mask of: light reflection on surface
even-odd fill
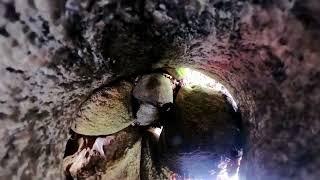
[[[237,105],[234,99],[230,93],[222,84],[215,80],[205,75],[200,72],[187,68],[179,68],[178,72],[179,71],[183,71],[183,81],[185,84],[187,88],[196,85],[200,86],[215,89],[213,90],[218,91],[226,95],[231,103],[234,109],[237,110]]]
[[[149,128],[148,131],[152,133],[158,140],[160,136],[163,128],[162,125],[159,129],[159,127],[155,128]]]
[[[240,163],[242,158],[240,157],[232,160],[228,158],[222,158],[219,160],[213,157],[210,152],[206,152],[198,151],[199,152],[186,153],[180,154],[178,159],[175,159],[174,163],[178,166],[180,170],[180,174],[174,173],[174,177],[169,180],[240,180],[239,175],[239,171]],[[230,171],[230,165],[236,165],[235,171]]]
[[[215,180],[240,180],[239,175],[239,170],[241,158],[234,160],[230,162],[232,160],[226,161],[220,161],[216,159],[217,161],[214,160],[208,156],[204,155],[201,153],[196,155],[194,154],[192,155],[180,156],[179,161],[182,170],[188,173],[179,175],[175,174],[177,177],[171,179],[173,180]],[[187,68],[178,68],[179,74],[183,76],[183,83],[186,89],[191,89],[194,85],[212,89],[216,91],[220,92],[227,96],[228,99],[236,112],[238,108],[235,100],[230,93],[222,84],[215,80],[205,75],[200,72]],[[235,172],[229,175],[227,169],[231,167],[228,166],[232,163],[235,163],[237,167]],[[216,170],[210,170],[211,168]],[[215,164],[218,163],[219,165]]]

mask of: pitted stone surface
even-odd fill
[[[234,111],[231,106],[227,101],[223,94],[207,87],[195,86],[188,88],[182,87],[179,91],[175,102],[177,111],[177,120],[180,127],[181,143],[191,149],[195,149],[201,146],[203,151],[205,147],[213,150],[218,154],[222,154],[230,151],[235,145],[236,139],[240,134],[240,130],[237,126],[239,119],[234,119],[233,115]],[[176,128],[172,131],[178,131]]]
[[[136,128],[129,127],[110,136],[86,136],[76,135],[72,141],[78,145],[74,152],[70,152],[63,160],[63,166],[66,174],[69,178],[72,177],[76,179],[99,179],[104,180],[131,179],[136,180],[140,179],[141,142],[141,137]],[[99,146],[105,152],[103,156],[96,151],[95,145]],[[101,139],[108,141],[105,145],[99,145]]]
[[[149,74],[151,75],[146,75],[141,78],[133,90],[133,96],[140,101],[145,102],[143,103],[148,103],[152,104],[156,106],[160,105],[161,106],[167,103],[172,103],[173,101],[173,88],[170,79],[169,79],[164,76],[160,74]]]
[[[127,127],[134,121],[133,116],[131,109],[131,98],[132,84],[123,81],[105,88],[95,93],[87,100],[82,104],[71,127],[73,131],[79,134],[91,136],[108,135],[118,132]]]
[[[244,124],[248,131],[247,148],[245,152],[243,173],[247,175],[247,179],[315,180],[319,178],[320,127],[318,106],[320,106],[319,79],[320,70],[319,51],[319,0],[242,1],[230,0],[220,0],[204,1],[200,0],[184,1],[154,0],[138,1],[72,0],[55,0],[6,0],[0,2],[0,118],[2,124],[0,128],[0,179],[62,179],[61,162],[70,122],[78,108],[94,89],[122,76],[130,76],[137,73],[142,74],[153,67],[172,66],[185,66],[199,70],[220,80],[231,92],[237,101],[243,116]]]
[[[224,158],[229,158],[232,162],[235,158],[229,153],[235,149],[241,149],[242,147],[240,127],[238,127],[240,119],[236,115],[232,106],[224,95],[212,88],[204,86],[188,84],[187,86],[182,86],[177,95],[175,102],[175,112],[176,119],[169,119],[177,122],[168,122],[163,129],[164,134],[160,136],[161,147],[164,151],[161,157],[161,162],[167,166],[172,170],[182,176],[186,174],[197,179],[216,179],[216,177],[223,169],[222,163],[227,162]]]
[[[141,104],[139,109],[137,113],[137,117],[136,122],[140,125],[144,126],[149,125],[153,123],[158,120],[159,120],[159,112],[158,108],[150,104]]]

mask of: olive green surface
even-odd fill
[[[184,87],[179,90],[176,100],[176,104],[177,110],[176,119],[179,125],[173,132],[175,135],[179,130],[183,143],[189,146],[202,146],[211,147],[217,151],[219,149],[223,152],[232,146],[238,133],[238,129],[235,123],[235,119],[233,117],[233,110],[231,105],[227,101],[224,95],[221,93],[212,89],[195,85],[190,87]]]
[[[130,83],[122,81],[111,87],[104,88],[104,89],[92,95],[82,106],[77,114],[77,116],[74,121],[71,128],[74,131],[79,134],[91,136],[108,135],[115,133],[127,127],[134,121],[131,110],[131,94],[132,86]]]
[[[140,180],[140,170],[141,150],[141,138],[135,142],[131,147],[128,147],[124,154],[111,165],[107,163],[106,171],[101,174],[99,178],[99,179],[104,180]]]

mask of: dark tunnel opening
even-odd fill
[[[223,168],[228,176],[237,165],[237,157],[242,157],[239,173],[240,179],[257,180],[318,180],[320,176],[320,137],[320,114],[318,108],[320,104],[320,55],[319,44],[320,0],[280,0],[276,1],[254,0],[132,0],[1,0],[0,5],[0,152],[0,179],[64,179],[65,175],[61,165],[73,177],[83,178],[96,175],[103,179],[161,179],[201,176],[210,173],[216,176]],[[211,95],[211,91],[198,85],[192,86],[188,90],[181,85],[173,83],[175,71],[180,65],[200,72],[222,83],[234,98],[238,111],[230,99]],[[209,114],[218,114],[208,107],[211,100],[231,103],[223,111],[232,111],[230,119],[242,119],[238,122],[218,123],[210,129],[220,129],[215,131],[207,131],[213,124],[204,121],[210,118]],[[159,77],[169,95],[154,96],[157,92],[152,91]],[[144,90],[133,91],[142,79],[149,80],[151,74],[153,80],[145,85]],[[233,138],[243,139],[234,143],[238,147],[244,146],[242,152],[230,150]],[[235,127],[240,129],[240,137],[233,132],[238,132]]]
[[[66,146],[64,161],[64,171],[68,179],[98,177],[102,178],[108,174],[115,175],[108,178],[122,178],[120,172],[124,171],[119,164],[125,164],[128,168],[133,161],[120,161],[130,155],[124,151],[116,155],[107,151],[111,149],[122,148],[118,145],[114,145],[119,133],[126,132],[121,141],[129,142],[129,136],[137,136],[141,137],[140,149],[139,159],[135,159],[140,163],[132,163],[140,167],[134,167],[133,175],[142,179],[205,179],[232,180],[239,179],[239,171],[245,143],[245,138],[242,125],[241,114],[237,106],[235,99],[221,83],[197,71],[187,68],[167,68],[154,70],[148,74],[140,75],[133,81],[125,83],[133,84],[125,94],[121,94],[123,83],[116,83],[96,92],[87,100],[89,103],[84,102],[77,115],[80,119],[83,115],[89,123],[77,120],[70,131],[71,137]],[[118,114],[129,113],[132,120],[124,126],[113,122],[124,118]],[[97,119],[103,121],[106,131],[94,124]],[[122,126],[121,128],[117,127],[117,131],[110,131],[113,126]],[[139,140],[135,138],[136,142],[126,148],[131,149]],[[128,109],[121,109],[117,103]],[[96,109],[105,108],[102,112]],[[115,119],[111,121],[104,118]],[[102,115],[102,119],[96,118]],[[97,129],[91,128],[95,125]],[[109,102],[114,100],[119,102]],[[105,115],[100,113],[110,114]]]

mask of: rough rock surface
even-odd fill
[[[196,149],[200,146],[202,150],[210,150],[214,149],[215,153],[222,155],[224,154],[228,154],[232,148],[236,145],[237,138],[240,134],[240,129],[237,127],[239,119],[235,119],[233,116],[234,112],[231,105],[227,101],[223,94],[206,87],[196,86],[192,86],[191,89],[187,88],[181,88],[179,91],[175,102],[176,106],[176,119],[180,128],[174,130],[175,135],[179,131],[182,145],[186,146],[191,149]]]
[[[148,75],[145,75],[139,80],[137,84],[133,90],[133,96],[140,101],[145,103],[149,103],[154,105],[157,106],[161,106],[167,103],[172,103],[173,101],[173,88],[170,79],[166,78],[164,75],[158,74],[152,74]]]
[[[304,179],[315,180],[320,176],[320,137],[320,114],[318,109],[320,101],[320,66],[319,55],[320,3],[316,0],[281,0],[277,1],[255,0],[193,0],[189,1],[173,0],[137,0],[133,1],[97,0],[1,0],[0,5],[0,115],[1,122],[0,133],[0,179],[53,179],[62,178],[61,164],[65,144],[72,117],[81,103],[96,88],[121,77],[149,71],[152,67],[171,66],[186,66],[197,69],[221,81],[231,92],[238,102],[247,132],[247,145],[242,172],[249,179],[278,179],[287,180]]]
[[[140,179],[141,140],[141,136],[135,128],[129,127],[110,136],[104,136],[100,137],[92,136],[91,137],[87,136],[76,135],[73,140],[68,142],[69,144],[74,143],[78,145],[73,152],[71,151],[67,154],[63,161],[63,164],[65,172],[68,177],[73,177],[76,179],[99,179],[106,180],[131,179],[136,180]],[[101,148],[104,153],[98,153],[95,148],[96,143]],[[101,145],[99,141],[103,139],[109,141],[106,145]],[[84,141],[84,143],[80,141]]]
[[[148,104],[141,104],[137,113],[137,117],[136,122],[140,125],[144,126],[149,125],[153,123],[157,120],[159,120],[159,112],[158,108],[152,105]]]
[[[161,135],[165,143],[159,146],[163,145],[165,150],[162,154],[161,161],[175,172],[181,175],[189,175],[199,179],[212,179],[222,171],[221,164],[226,158],[233,160],[234,158],[230,152],[242,148],[241,136],[239,124],[240,119],[237,118],[232,106],[224,95],[214,89],[197,85],[190,85],[181,87],[178,93],[175,102],[176,110],[175,119],[170,119],[171,121],[175,120],[175,128],[173,123],[168,122],[163,129],[164,135]]]
[[[131,110],[131,93],[133,85],[128,82],[122,81],[107,87],[106,87],[96,92],[91,96],[82,104],[77,113],[71,128],[73,131],[79,134],[91,136],[109,135],[118,132],[132,124],[134,120],[133,117],[133,113]]]

